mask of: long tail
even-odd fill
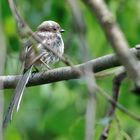
[[[32,68],[34,66],[31,66],[22,76],[18,83],[17,84],[15,91],[14,89],[13,97],[10,103],[6,114],[5,115],[3,123],[3,128],[6,128],[8,123],[9,122],[13,119],[12,118],[14,108],[16,108],[17,113],[18,112],[20,104],[23,94],[23,92],[25,88],[31,74]]]

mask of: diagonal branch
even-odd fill
[[[115,20],[115,18],[111,12],[108,8],[104,0],[83,0],[86,5],[88,5],[92,12],[97,18],[108,40],[112,46],[113,49],[117,55],[120,61],[125,67],[130,77],[139,88],[140,86],[140,70],[139,72],[140,67],[139,63],[133,54],[129,51],[129,47],[128,43],[125,38],[124,35],[121,30],[119,26]]]
[[[28,86],[34,86],[39,85],[56,82],[65,80],[76,79],[80,77],[80,75],[78,71],[70,67],[61,67],[63,68],[59,68],[48,71],[36,73],[37,74],[32,74],[32,78],[31,76],[27,85]],[[98,72],[111,68],[116,67],[121,65],[117,58],[118,57],[114,54],[111,54],[107,55],[97,58],[93,60],[88,61],[88,62],[73,66],[76,68],[78,68],[82,71],[88,66],[90,65],[95,73]],[[11,75],[12,76],[0,76],[0,80],[3,84],[3,87],[4,89],[13,88],[16,86],[18,79],[19,81],[20,76],[16,75],[15,76]],[[140,59],[140,52],[139,45],[138,47],[130,49],[133,54],[139,59]]]

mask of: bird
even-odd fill
[[[49,65],[59,61],[59,57],[52,52],[47,49],[49,48],[53,50],[60,56],[62,56],[64,52],[64,43],[62,38],[61,33],[65,31],[65,30],[61,28],[59,24],[57,22],[50,20],[46,20],[48,21],[43,21],[37,28],[37,29],[33,34],[41,39],[41,42],[37,43],[33,42],[33,41],[31,38],[27,39],[23,45],[23,48],[21,53],[21,57],[20,57],[23,63],[24,67],[23,73],[17,84],[13,94],[13,98],[12,98],[6,113],[4,119],[3,124],[3,128],[6,128],[8,123],[12,121],[12,119],[14,108],[18,112],[23,94],[26,86],[31,75],[33,67],[36,69],[41,68],[42,70],[45,66],[48,69],[50,69]],[[42,43],[44,44],[46,45],[42,45]]]

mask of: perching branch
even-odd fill
[[[74,69],[70,67],[61,67],[63,68],[59,68],[48,71],[36,73],[31,76],[27,85],[28,86],[34,86],[39,85],[56,82],[65,80],[76,79],[80,77],[80,76],[79,72]],[[93,69],[94,72],[96,73],[101,71],[106,70],[110,68],[116,67],[121,65],[115,54],[111,54],[107,55],[97,58],[93,60],[88,61],[88,62],[73,66],[77,68],[79,68],[82,72],[84,68],[88,66],[86,65],[91,65]],[[13,88],[16,86],[18,79],[19,81],[20,76],[16,75],[10,75],[8,76],[0,76],[0,80],[3,84],[3,89]],[[131,52],[139,59],[140,59],[140,51],[139,46],[135,46],[137,47],[135,48],[130,49]]]

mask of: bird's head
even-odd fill
[[[55,33],[60,33],[64,32],[64,28],[63,30],[58,23],[54,21],[48,20],[50,21],[45,21],[40,24],[37,28],[38,31],[43,31]]]

